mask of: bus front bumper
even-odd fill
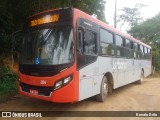
[[[52,87],[43,87],[30,85],[20,82],[18,84],[18,90],[20,94],[31,97],[43,100],[54,102],[61,103],[65,103],[76,102],[78,101],[74,87],[72,85],[73,83],[72,82],[65,86],[59,89],[54,91]]]

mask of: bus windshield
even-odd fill
[[[34,64],[51,65],[64,64],[69,63],[73,61],[74,52],[73,37],[73,28],[69,26],[58,26],[60,27],[56,27],[49,29],[44,29],[31,32],[24,33],[22,49],[21,64]]]

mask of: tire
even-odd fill
[[[138,80],[138,82],[136,83],[141,84],[144,82],[144,74],[143,70],[141,71],[140,80]]]
[[[109,92],[109,88],[108,81],[106,76],[104,76],[101,84],[100,95],[99,93],[96,97],[97,101],[102,102],[104,102],[107,98]]]

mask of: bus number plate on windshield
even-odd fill
[[[38,90],[36,90],[30,89],[30,93],[34,95],[38,95]]]

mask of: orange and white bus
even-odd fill
[[[112,92],[112,90],[130,83],[137,81],[142,84],[144,77],[145,77],[151,74],[151,65],[152,61],[151,48],[150,46],[134,38],[115,29],[85,13],[75,8],[66,8],[64,9],[56,9],[42,12],[34,15],[28,18],[27,19],[24,25],[23,32],[23,44],[20,64],[19,65],[19,80],[18,87],[19,93],[31,97],[54,102],[59,102],[63,103],[68,102],[75,102],[83,100],[90,97],[95,96],[97,100],[103,102],[107,97],[108,93]]]

